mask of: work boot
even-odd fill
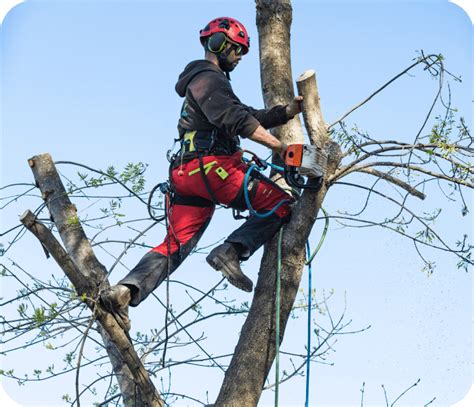
[[[131,291],[129,287],[121,284],[117,284],[101,292],[100,299],[101,304],[106,311],[114,315],[120,326],[127,332],[130,330],[131,326],[128,314],[128,307],[131,300]]]
[[[212,250],[206,258],[207,263],[216,270],[221,272],[230,283],[238,288],[248,292],[251,292],[253,288],[253,282],[246,276],[243,273],[240,266],[240,258],[237,249],[230,243],[223,243]]]

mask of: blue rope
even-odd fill
[[[312,296],[312,269],[311,264],[314,258],[321,248],[327,234],[329,225],[329,218],[328,214],[322,206],[321,209],[325,216],[325,224],[323,232],[319,242],[315,250],[312,254],[310,249],[309,240],[306,243],[307,255],[307,259],[305,263],[308,267],[308,309],[307,332],[307,346],[306,369],[306,390],[305,407],[309,407],[309,395],[310,373],[311,351],[311,336],[312,332],[311,328]]]
[[[308,296],[309,294],[308,303],[308,309],[307,332],[307,342],[306,379],[306,386],[305,407],[308,407],[309,399],[310,372],[311,343],[311,322],[312,300],[312,274],[311,261],[308,264]],[[308,240],[306,243],[307,254],[307,258],[309,258],[311,252],[309,242]]]
[[[277,253],[277,268],[275,302],[276,313],[275,318],[275,351],[276,355],[275,360],[275,401],[274,403],[275,407],[278,407],[279,403],[279,380],[280,382],[279,373],[280,349],[280,320],[281,284],[282,246],[283,228],[280,228],[278,240]]]
[[[254,159],[257,158],[261,165],[254,164],[259,168],[261,168],[261,170],[264,170],[269,166],[280,172],[284,172],[285,171],[284,167],[282,167],[267,161],[269,159],[273,156],[271,155],[265,159],[262,159],[254,155]],[[252,160],[250,160],[244,157],[242,157],[243,161],[244,161],[248,163]]]
[[[307,254],[307,260],[305,263],[308,267],[308,294],[309,292],[308,305],[307,336],[306,377],[306,386],[305,407],[309,406],[310,369],[311,349],[311,325],[312,303],[312,273],[311,262],[319,250],[323,242],[328,229],[329,219],[325,210],[321,208],[326,216],[326,225],[321,239],[314,253],[310,255],[311,251],[309,241],[306,242]],[[248,184],[250,176],[253,170],[263,171],[269,166],[283,173],[284,168],[260,159],[261,165],[251,164],[244,177],[244,196],[247,207],[250,213],[255,216],[263,218],[270,216],[283,204],[290,200],[282,200],[269,211],[261,213],[254,210],[251,204],[248,191]],[[275,406],[278,407],[279,391],[279,336],[280,286],[281,253],[282,235],[282,229],[280,229],[278,245],[278,258],[276,306],[276,373]],[[244,161],[248,162],[250,161],[244,158]]]
[[[245,175],[244,180],[244,196],[246,204],[250,214],[261,218],[265,218],[270,216],[275,213],[278,208],[285,203],[290,202],[290,201],[286,199],[282,200],[269,211],[265,212],[258,212],[252,207],[249,196],[248,189],[248,184],[250,175],[254,169],[261,171],[265,169],[267,165],[268,165],[277,170],[281,171],[285,170],[283,168],[273,164],[265,162],[264,168],[261,168],[255,164],[251,164]]]

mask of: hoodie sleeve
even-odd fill
[[[246,110],[254,117],[258,120],[263,127],[267,129],[275,127],[281,125],[285,124],[292,118],[287,116],[286,111],[287,105],[276,105],[269,109],[262,109],[258,110],[246,105]]]
[[[188,91],[210,123],[218,128],[224,133],[233,137],[239,135],[242,137],[248,137],[255,131],[260,124],[260,121],[254,117],[251,111],[257,111],[241,103],[237,96],[234,93],[227,79],[219,72],[205,71],[196,76],[188,86]]]

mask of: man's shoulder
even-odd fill
[[[204,81],[205,83],[210,82],[218,82],[221,87],[226,79],[221,69],[209,61],[205,60],[197,60],[189,63],[180,75],[176,87],[177,93],[183,96],[187,87],[194,86],[202,86]]]
[[[204,70],[197,72],[189,83],[189,88],[194,94],[194,91],[198,91],[201,93],[205,90],[206,93],[212,93],[216,91],[228,93],[233,90],[230,83],[222,72],[211,69],[207,70]]]

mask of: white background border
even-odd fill
[[[464,9],[464,10],[470,18],[472,23],[474,24],[474,0],[448,0],[455,4]],[[2,24],[5,17],[10,10],[17,5],[23,2],[23,0],[1,0],[0,7],[0,20]],[[14,402],[5,392],[0,381],[0,397],[1,405],[5,407],[21,407],[18,403]],[[453,407],[469,407],[474,405],[474,385],[464,399],[452,406]]]

